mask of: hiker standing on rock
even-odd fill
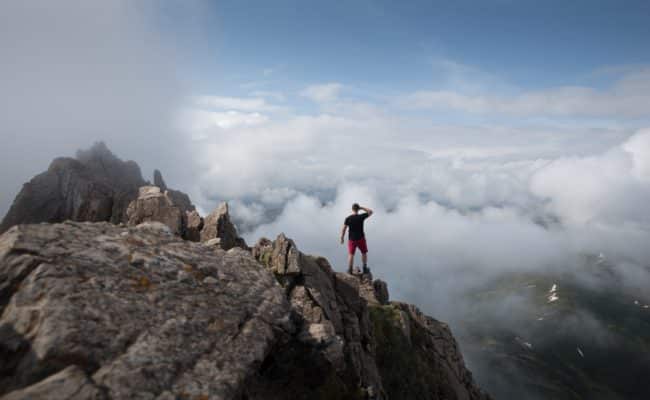
[[[370,208],[362,207],[357,203],[352,204],[353,213],[345,219],[344,224],[342,228],[340,240],[341,244],[343,244],[346,230],[349,228],[348,247],[348,273],[353,274],[354,255],[357,247],[362,252],[363,272],[365,274],[370,272],[367,266],[367,253],[368,251],[363,227],[365,219],[371,216],[373,212]],[[366,212],[362,214],[359,214],[360,209]]]

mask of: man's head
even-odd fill
[[[358,203],[354,203],[352,206],[352,211],[356,213],[358,213],[358,212],[360,208],[359,204]]]

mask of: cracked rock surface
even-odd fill
[[[108,223],[85,223],[68,222],[61,224],[22,225],[14,227],[0,237],[0,395],[4,399],[48,398],[101,399],[159,399],[192,398],[228,399],[241,397],[246,381],[266,358],[278,340],[292,330],[289,304],[282,289],[271,275],[246,250],[234,249],[229,252],[178,239],[165,225],[153,222],[125,229]]]
[[[481,400],[490,399],[476,386],[448,326],[425,315],[412,305],[389,301],[387,285],[370,274],[355,276],[335,272],[326,259],[301,252],[292,240],[281,234],[273,241],[262,238],[250,251],[235,247],[227,251],[217,246],[182,240],[167,225],[155,221],[127,227],[104,223],[76,222],[15,226],[0,237],[0,400],[37,399],[280,400],[323,399],[378,400],[394,399]]]
[[[414,306],[397,302],[390,302],[387,284],[368,273],[358,276],[334,272],[326,258],[308,255],[299,251],[294,241],[281,234],[273,241],[262,237],[253,248],[252,253],[281,283],[291,304],[292,316],[297,333],[266,359],[264,369],[255,374],[248,387],[248,399],[377,399],[488,400],[489,396],[479,389],[465,365],[456,341],[447,325],[423,314]]]

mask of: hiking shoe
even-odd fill
[[[364,266],[363,269],[363,274],[370,274],[370,269],[366,266]]]

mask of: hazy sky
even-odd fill
[[[578,254],[600,252],[635,265],[647,264],[650,221],[647,206],[650,202],[650,2],[584,1],[563,2],[511,1],[402,2],[364,1],[334,2],[288,1],[20,1],[0,3],[0,158],[1,178],[0,213],[4,213],[23,182],[45,169],[51,160],[103,139],[119,157],[138,160],[147,178],[155,167],[161,169],[169,185],[186,191],[204,213],[221,200],[231,200],[233,214],[248,230],[247,240],[286,231],[304,251],[323,253],[341,270],[345,252],[337,243],[338,230],[352,200],[379,210],[368,227],[372,264],[380,274],[400,282],[392,286],[399,297],[414,298],[429,292],[437,271],[468,267],[485,271],[561,264]]]

